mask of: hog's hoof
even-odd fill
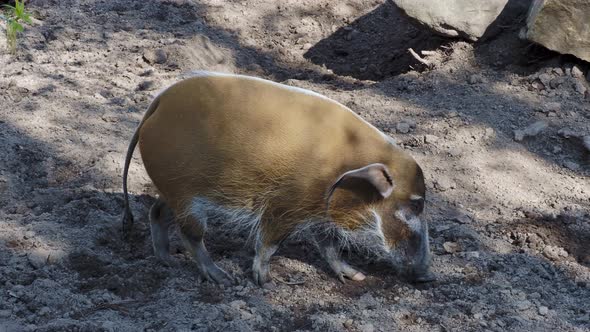
[[[166,267],[174,268],[179,266],[180,265],[178,261],[176,259],[169,255],[156,255],[155,258],[158,263]]]
[[[206,265],[200,268],[200,281],[207,281],[218,284],[223,285],[227,287],[231,286],[234,282],[233,278],[225,271],[214,264]]]
[[[422,275],[416,276],[414,276],[409,280],[413,283],[426,283],[436,281],[436,275],[430,272],[427,273]]]
[[[357,281],[362,281],[367,277],[363,273],[357,270],[349,265],[345,262],[341,260],[336,260],[332,261],[328,261],[333,270],[336,274],[339,280],[343,283],[345,283],[346,279]]]
[[[363,273],[359,272],[358,272],[350,278],[351,280],[358,281],[363,281],[366,277]]]
[[[259,269],[253,269],[253,279],[255,283],[256,284],[261,287],[265,287],[263,286],[271,281],[270,274],[268,271],[263,271]]]
[[[344,274],[346,273],[341,273],[338,275],[338,279],[343,283],[346,283],[346,280],[361,281],[362,281],[367,277],[361,272],[355,271],[350,273]]]

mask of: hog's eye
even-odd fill
[[[423,212],[424,206],[424,197],[420,196],[412,196],[410,200],[410,206],[411,208],[416,214],[417,215]]]

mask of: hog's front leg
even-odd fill
[[[357,281],[361,281],[365,279],[365,275],[361,272],[352,267],[340,258],[340,251],[336,240],[332,238],[326,237],[321,238],[316,236],[315,241],[319,249],[321,256],[325,259],[340,281],[344,283],[345,281],[345,277],[351,280]]]
[[[256,244],[255,249],[255,255],[252,268],[254,282],[260,286],[271,281],[270,272],[270,259],[277,250],[279,246],[274,243],[267,243],[261,239],[259,239]]]

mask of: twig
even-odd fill
[[[438,52],[434,51],[422,50],[421,53],[424,56],[434,55]]]
[[[130,314],[129,313],[128,309],[123,306],[135,303],[140,302],[137,300],[131,300],[127,301],[123,301],[116,303],[102,303],[98,304],[93,307],[79,311],[79,312],[74,313],[73,318],[81,318],[92,314],[98,311],[105,310],[113,310],[118,311],[126,315]]]
[[[408,50],[413,57],[418,61],[423,64],[429,67],[433,66],[432,65],[430,62],[424,59],[419,55],[411,48],[408,49]]]
[[[272,276],[272,278],[279,282],[280,282],[287,285],[301,285],[305,283],[305,280],[296,281],[292,282],[289,282],[275,276]]]

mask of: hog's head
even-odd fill
[[[330,210],[330,199],[336,191],[344,192],[339,202],[340,210],[335,216],[345,213],[356,213],[360,209],[364,211],[363,221],[357,224],[348,217],[343,218],[343,222],[355,225],[345,225],[352,229],[356,227],[369,227],[375,234],[388,258],[411,282],[426,282],[436,279],[430,271],[430,263],[431,257],[429,243],[428,226],[426,221],[420,218],[424,208],[425,198],[425,191],[424,176],[420,167],[412,158],[408,157],[388,164],[376,163],[345,172],[332,186],[328,194],[328,206]]]

